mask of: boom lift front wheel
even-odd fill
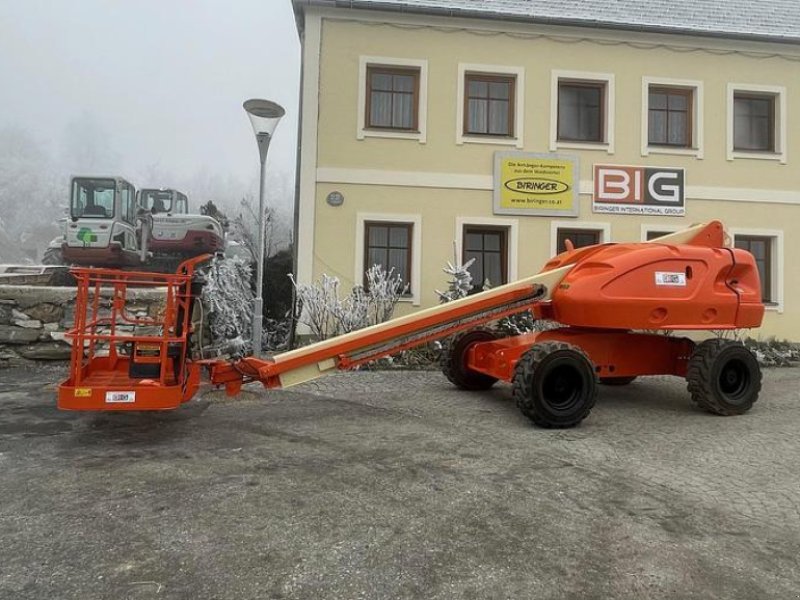
[[[476,328],[456,335],[448,345],[442,355],[441,365],[443,373],[447,379],[459,389],[473,391],[487,390],[497,383],[498,379],[485,374],[474,371],[468,367],[467,362],[470,347],[479,342],[493,341],[498,338],[497,334],[491,330],[484,328]]]
[[[597,391],[597,384],[593,365],[585,353],[576,346],[561,342],[546,342],[532,346],[520,359],[516,365],[513,380],[513,396],[519,409],[536,425],[546,428],[567,428],[575,426],[587,417],[595,403]]]
[[[728,340],[713,339],[702,342],[696,346],[689,363],[686,377],[692,400],[700,407],[712,413],[725,416],[739,415],[748,411],[757,400],[761,388],[762,374],[756,358],[742,343]]]

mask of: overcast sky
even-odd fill
[[[294,172],[299,80],[299,41],[289,0],[0,0],[0,127],[15,126],[30,130],[41,142],[60,140],[70,124],[87,123],[105,132],[123,167],[137,173],[145,165],[156,165],[158,170],[184,179],[203,170],[257,183],[258,153],[250,124],[242,108],[242,101],[254,96],[278,101],[288,113],[278,127],[269,155],[269,167]]]

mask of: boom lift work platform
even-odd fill
[[[729,330],[760,327],[764,312],[755,258],[744,250],[728,247],[722,223],[714,221],[643,243],[603,244],[568,250],[551,259],[539,274],[452,302],[268,358],[246,357],[237,360],[201,359],[191,356],[192,306],[203,286],[195,270],[208,256],[187,260],[174,275],[82,268],[72,270],[78,282],[75,327],[68,334],[73,344],[69,378],[59,386],[58,407],[65,410],[169,410],[189,401],[198,390],[204,372],[212,385],[224,386],[229,395],[237,394],[245,382],[258,381],[268,388],[288,387],[340,370],[345,370],[433,340],[452,337],[444,354],[443,371],[450,382],[464,390],[486,390],[499,380],[510,382],[517,405],[535,424],[545,427],[571,427],[585,419],[594,405],[598,384],[624,385],[643,375],[674,375],[686,378],[692,399],[702,408],[720,415],[743,414],[758,398],[762,376],[755,357],[739,342],[716,338],[697,343],[688,338],[668,335],[675,330]],[[479,326],[529,309],[537,319],[553,320],[563,326],[546,331],[508,337]],[[153,318],[133,317],[128,309],[127,290],[132,286],[166,288],[163,314]],[[100,306],[101,288],[113,289],[110,307]],[[157,333],[141,336],[125,329],[144,326]]]

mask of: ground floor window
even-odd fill
[[[566,240],[570,240],[575,249],[592,245],[601,244],[601,230],[583,229],[557,228],[557,253],[561,253],[567,251]]]
[[[648,230],[646,233],[646,241],[651,241],[664,236],[669,235],[675,232],[671,231]]]
[[[365,233],[364,272],[374,265],[380,265],[387,271],[392,270],[401,277],[402,281],[406,287],[406,295],[411,295],[411,272],[413,224],[375,221],[366,221],[365,226]]]
[[[748,251],[753,255],[758,269],[761,285],[762,302],[766,303],[770,303],[774,301],[772,293],[773,248],[773,242],[774,238],[766,236],[742,235],[736,235],[734,242],[735,247]]]
[[[465,226],[463,232],[463,258],[464,262],[474,259],[468,270],[472,276],[473,292],[481,291],[487,284],[493,288],[508,282],[507,263],[508,265],[507,232],[506,228],[475,226]]]

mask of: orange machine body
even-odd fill
[[[759,327],[765,310],[760,298],[760,283],[757,266],[751,254],[739,249],[647,243],[601,245],[584,254],[552,293],[550,305],[542,304],[537,309],[538,313],[560,323],[576,327],[618,329],[706,330]]]

